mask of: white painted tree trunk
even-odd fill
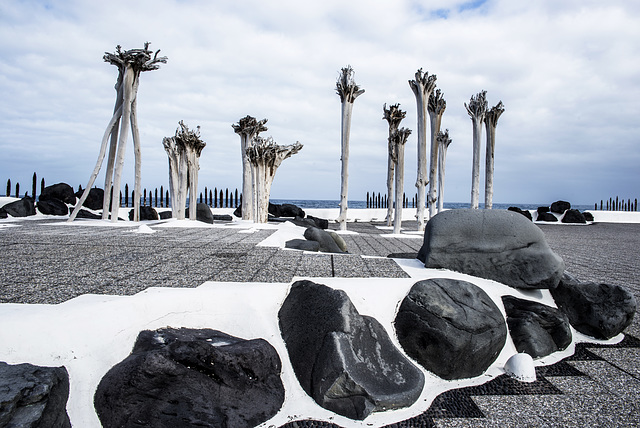
[[[141,184],[141,147],[139,131],[137,120],[137,93],[139,81],[139,75],[134,81],[131,115],[131,127],[134,150],[135,168],[135,175],[134,190],[136,197],[134,198],[133,205],[134,212],[133,217],[134,222],[140,222],[140,206]]]
[[[471,198],[471,209],[479,209],[479,194],[480,172],[480,156],[482,125],[482,119],[472,119],[473,127],[473,141],[472,164],[472,175]]]
[[[254,220],[254,215],[252,182],[253,180],[252,165],[248,158],[247,151],[251,143],[248,135],[243,133],[241,137],[242,163],[243,167],[243,179],[242,183],[243,187],[243,192],[241,208],[243,220]]]
[[[126,148],[126,143],[128,135],[128,129],[130,125],[133,93],[133,86],[134,72],[131,66],[127,64],[124,72],[123,89],[124,93],[123,100],[123,107],[122,118],[115,165],[113,185],[114,193],[119,192],[123,167],[124,163]],[[118,219],[120,204],[119,197],[114,197],[111,206],[111,221],[115,223]],[[139,198],[139,194],[134,195]]]
[[[387,206],[386,225],[390,227],[393,223],[393,205],[391,202],[393,198],[394,181],[394,177],[395,163],[394,159],[396,156],[392,152],[392,143],[389,143],[388,167],[387,174]]]
[[[120,120],[119,117],[111,134],[109,152],[105,174],[104,195],[103,199],[102,218],[104,220],[108,220],[109,216],[111,202],[113,197],[119,197],[119,190],[117,195],[112,195],[112,186],[114,165],[116,153]],[[117,94],[114,110],[121,109],[123,101],[123,89],[122,85],[123,81],[123,75],[120,71],[115,87]]]
[[[88,183],[68,220],[70,223],[74,220],[86,199],[98,175],[106,153],[107,143],[110,136],[116,127],[122,114],[122,106],[120,106],[118,110],[113,115],[105,131],[102,139],[101,146],[97,161]]]
[[[437,173],[438,151],[438,144],[436,139],[437,135],[440,130],[442,115],[429,111],[431,131],[430,150],[429,186],[429,190],[427,200],[429,211],[429,218],[433,217],[436,213],[437,191]]]
[[[416,217],[418,230],[424,230],[425,224],[425,192],[428,181],[427,176],[426,136],[426,129],[427,107],[426,101],[422,95],[417,98],[417,109],[418,113],[417,128],[417,178],[415,186],[417,189],[417,198],[416,202],[417,206]]]
[[[393,227],[393,234],[400,234],[402,221],[404,196],[404,152],[406,139],[399,135],[396,139],[395,149],[397,162],[396,161],[395,186],[395,209]]]
[[[486,122],[487,141],[486,154],[485,187],[485,209],[492,209],[493,193],[494,160],[495,146],[495,136],[496,128],[492,126],[489,122]]]
[[[439,146],[438,157],[438,212],[443,212],[444,190],[445,174],[446,160],[446,156],[448,147],[452,140],[448,137],[448,129],[444,133],[440,132],[437,137],[437,142]]]
[[[340,201],[339,205],[340,209],[338,220],[340,230],[347,230],[348,186],[348,172],[349,150],[349,143],[351,119],[353,104],[352,102],[344,101],[342,102],[341,139],[341,163],[341,188]]]
[[[198,183],[199,163],[199,159],[196,152],[188,147],[187,148],[187,165],[189,180],[189,220],[196,220],[197,216],[197,195]]]

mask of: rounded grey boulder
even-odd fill
[[[482,289],[468,282],[445,278],[435,278],[416,282],[402,302],[395,320],[395,326],[398,339],[405,352],[428,370],[444,379],[451,380],[475,377],[481,375],[496,359],[506,342],[507,332],[505,321],[498,307]]]
[[[539,289],[556,287],[564,271],[564,261],[550,249],[541,230],[530,221],[520,214],[505,210],[454,209],[439,213],[428,222],[425,231],[423,245],[418,254],[418,259],[424,262],[426,268],[442,268],[497,281],[515,288],[526,289]]]

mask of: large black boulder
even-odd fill
[[[548,213],[550,211],[550,207],[546,206],[541,206],[537,208],[537,212],[538,214],[543,213]]]
[[[587,222],[592,222],[594,221],[594,217],[592,213],[587,211],[584,211],[582,214]]]
[[[561,214],[570,209],[571,209],[571,205],[569,202],[560,200],[559,201],[553,202],[550,207],[550,211],[556,213]]]
[[[312,241],[304,239],[293,239],[285,242],[285,248],[298,250],[315,252],[319,251],[320,245],[317,241]]]
[[[151,220],[160,220],[157,212],[153,207],[147,206],[140,206],[140,214],[139,219],[140,221]],[[131,209],[128,214],[129,220],[133,222],[134,214],[134,209]]]
[[[372,412],[411,406],[419,396],[424,385],[424,375],[393,344],[383,326],[374,318],[360,315],[344,291],[332,289],[324,285],[306,281],[299,281],[294,283],[279,312],[279,324],[295,374],[303,389],[322,407],[348,418],[362,420]]]
[[[6,211],[5,211],[3,207],[0,207],[0,219],[4,219],[8,218],[8,215]]]
[[[103,219],[101,215],[96,214],[84,209],[80,209],[77,214],[75,218],[84,219],[94,219],[98,220]]]
[[[637,307],[635,297],[626,289],[617,285],[589,282],[581,282],[569,275],[564,275],[557,288],[550,291],[557,305],[568,317],[570,323],[579,332],[598,339],[609,339],[622,332],[632,321]]]
[[[557,309],[540,303],[511,296],[503,296],[502,298],[507,316],[507,322],[511,337],[518,352],[528,354],[533,358],[543,357],[557,351],[566,349],[571,342],[572,336],[569,321],[566,315]]]
[[[445,278],[435,278],[417,282],[403,300],[394,321],[398,339],[406,353],[428,370],[440,377],[449,380],[468,378],[479,376],[494,362],[506,343],[507,331],[505,321],[498,307],[482,289],[469,282]]]
[[[63,216],[69,214],[69,209],[67,205],[63,202],[57,199],[51,199],[47,200],[39,200],[37,203],[37,209],[43,214],[48,215]]]
[[[56,183],[58,184],[51,185],[44,188],[39,197],[40,201],[46,200],[57,199],[67,204],[76,204],[76,196],[74,191],[72,187],[65,183]]]
[[[69,379],[67,371],[64,367],[44,367],[27,364],[10,365],[4,362],[0,362],[0,427],[61,428],[71,427],[70,421],[66,409],[69,392]]]
[[[143,331],[139,334],[131,354],[124,360],[109,370],[99,383],[94,398],[95,408],[103,426],[108,427],[209,427],[253,427],[273,417],[280,409],[284,400],[284,387],[280,378],[281,362],[275,349],[264,339],[245,340],[210,329],[165,328],[154,331]]]
[[[426,225],[423,245],[418,254],[418,259],[424,262],[426,268],[443,268],[497,281],[515,288],[529,289],[552,288],[556,286],[564,271],[564,261],[551,250],[542,231],[522,215],[506,210],[455,209],[442,212],[433,217]]]
[[[88,195],[86,199],[83,203],[83,206],[88,208],[92,210],[98,210],[102,209],[103,205],[104,197],[104,190],[96,187],[90,189]],[[84,191],[79,191],[74,194],[79,199],[80,199]]]
[[[2,207],[5,212],[13,217],[24,217],[36,215],[36,211],[33,199],[29,197],[25,197],[21,199],[7,204]]]
[[[532,220],[532,216],[529,210],[522,210],[521,208],[513,206],[512,206],[507,209],[510,211],[516,212],[524,216],[530,220]]]
[[[561,221],[562,223],[585,224],[586,220],[583,214],[579,211],[575,209],[570,209],[565,212],[565,213]]]
[[[319,251],[323,252],[334,253],[342,253],[344,252],[340,247],[334,238],[330,233],[325,230],[314,227],[310,227],[305,230],[304,235],[306,239],[311,241],[315,241],[319,243]]]
[[[536,221],[553,222],[557,222],[558,218],[553,214],[549,212],[538,212],[537,216]]]

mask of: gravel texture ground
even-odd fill
[[[348,229],[359,234],[343,235],[350,253],[344,255],[306,254],[296,251],[255,246],[273,232],[266,229],[244,234],[228,228],[159,229],[155,234],[135,234],[136,227],[63,226],[52,220],[29,220],[15,223],[15,227],[0,226],[0,303],[59,303],[85,293],[129,295],[153,286],[176,287],[196,287],[207,280],[224,281],[290,282],[293,277],[407,277],[388,255],[392,254],[410,256],[418,251],[422,243],[422,239],[381,237],[391,231],[378,228],[382,224],[350,223]],[[390,426],[395,427],[493,427],[640,426],[640,319],[636,317],[623,342],[615,346],[578,345],[575,355],[552,366],[537,368],[538,380],[530,385],[502,376],[484,385],[449,391],[439,396],[428,411],[418,417]],[[612,224],[602,223],[585,226],[540,225],[552,249],[565,259],[567,271],[582,280],[620,284],[631,290],[640,302],[640,224]],[[314,421],[289,422],[285,427],[326,427],[335,425]],[[408,231],[415,227],[415,222],[405,222]]]

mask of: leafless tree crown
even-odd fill
[[[446,102],[440,89],[436,89],[429,97],[428,106],[428,111],[436,113],[438,115],[442,114],[446,108]]]
[[[443,133],[442,131],[438,132],[436,139],[437,139],[438,143],[446,148],[447,147],[451,144],[452,140],[449,136],[449,131],[450,130],[446,129]]]
[[[501,100],[499,103],[486,112],[484,121],[489,124],[494,128],[497,126],[497,122],[499,118],[505,109]]]
[[[486,100],[486,89],[477,94],[472,96],[468,105],[464,103],[466,109],[468,113],[471,118],[478,118],[482,120],[488,108],[488,104]]]
[[[158,50],[154,53],[149,48],[150,42],[145,42],[143,49],[132,49],[123,51],[120,45],[116,45],[116,52],[114,53],[105,52],[103,60],[117,66],[122,70],[127,65],[131,65],[135,72],[155,70],[161,66],[158,64],[167,62],[167,57],[158,57],[160,50]]]
[[[415,74],[415,80],[410,80],[408,81],[411,88],[416,96],[421,92],[423,93],[421,95],[430,94],[434,89],[436,85],[437,76],[434,74],[431,75],[427,72],[423,72],[421,67]]]
[[[391,105],[387,108],[385,103],[383,107],[383,119],[386,120],[389,124],[390,129],[397,129],[400,123],[406,116],[406,111],[404,111],[399,108],[400,104],[398,103]]]
[[[341,102],[346,102],[353,103],[358,96],[359,96],[366,91],[360,88],[355,82],[354,77],[355,72],[349,64],[347,67],[341,69],[341,73],[337,80],[336,89],[337,94],[340,96]]]
[[[197,154],[198,158],[206,145],[206,143],[201,140],[200,135],[200,126],[197,126],[196,130],[190,130],[186,124],[181,120],[177,129],[175,133],[175,138],[177,143],[185,148],[190,148]]]
[[[263,119],[259,121],[254,117],[247,115],[247,116],[239,120],[237,124],[232,124],[235,133],[240,134],[245,134],[249,136],[255,136],[262,132],[269,130],[265,125],[267,123],[268,119]]]

